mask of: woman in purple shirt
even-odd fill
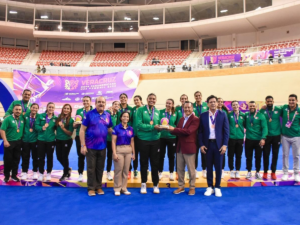
[[[127,185],[129,168],[131,161],[131,159],[135,160],[134,137],[134,131],[132,127],[127,125],[130,119],[130,114],[127,110],[121,113],[120,118],[121,123],[115,126],[112,133],[112,145],[114,164],[114,187],[115,195],[118,196],[122,193],[126,195],[132,194],[127,190]]]

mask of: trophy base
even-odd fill
[[[78,124],[82,124],[82,121],[76,121],[73,123]]]
[[[169,125],[159,125],[160,128],[165,129],[169,129]]]

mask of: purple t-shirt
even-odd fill
[[[128,126],[125,130],[121,123],[116,126],[115,126],[113,130],[112,135],[116,135],[117,137],[116,145],[130,145],[131,141],[131,138],[134,137],[134,131],[132,127],[130,126]]]
[[[96,109],[92,109],[94,110],[89,111],[84,118],[82,124],[87,127],[85,138],[87,148],[89,149],[98,150],[102,150],[106,149],[107,143],[108,128],[110,128],[113,126],[110,114],[105,111],[100,115]]]

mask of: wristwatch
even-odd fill
[[[86,147],[86,145],[81,145],[81,148]]]

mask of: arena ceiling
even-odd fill
[[[95,6],[120,6],[141,5],[161,4],[168,3],[181,2],[192,1],[190,0],[12,0],[12,1],[28,3],[41,4],[59,5],[78,6],[92,7]]]

